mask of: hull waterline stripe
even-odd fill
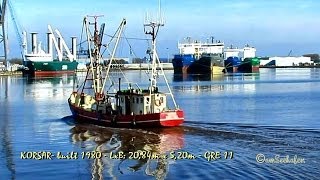
[[[143,121],[139,120],[135,121],[137,123],[145,123],[158,122],[173,121],[182,120],[185,118],[177,118],[175,119],[168,119],[152,120],[141,120]],[[86,115],[78,114],[79,116],[91,119],[96,121],[100,121],[96,118],[87,116]],[[125,124],[129,124],[133,122],[126,121],[128,122],[121,121],[117,121],[117,123]],[[101,121],[110,122],[112,121],[109,120],[101,119]]]

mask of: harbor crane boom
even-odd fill
[[[23,62],[24,60],[25,62],[26,46],[26,41],[24,36],[24,40],[21,35],[24,34],[25,37],[25,32],[23,31],[22,33],[21,29],[22,29],[20,24],[17,22],[16,15],[14,9],[10,0],[8,0],[8,7],[10,12],[11,18],[13,23],[17,38],[19,42],[20,49]]]
[[[7,0],[3,0],[1,4],[0,5],[0,27],[1,25],[0,30],[0,44],[3,44],[3,56],[2,53],[0,57],[4,57],[5,63],[7,66],[7,40],[5,28],[5,21],[6,17],[5,19],[6,14]]]

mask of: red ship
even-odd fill
[[[145,33],[152,36],[152,47],[149,51],[151,66],[147,80],[151,83],[145,88],[133,88],[130,83],[128,89],[121,89],[121,78],[117,78],[116,83],[112,75],[110,69],[113,62],[116,49],[123,29],[126,23],[125,18],[121,23],[116,33],[117,37],[115,40],[114,47],[109,61],[107,67],[103,67],[102,56],[100,53],[103,32],[103,28],[98,31],[97,24],[97,16],[94,16],[94,22],[88,22],[89,16],[84,18],[84,27],[86,28],[90,62],[84,81],[77,91],[73,92],[68,100],[69,105],[74,118],[78,121],[95,124],[103,126],[118,127],[138,127],[142,128],[147,127],[169,127],[181,125],[184,121],[184,112],[177,105],[158,57],[156,50],[156,39],[159,28],[164,24],[160,22],[152,22],[145,24]],[[163,77],[167,91],[160,91],[157,85],[157,78]],[[118,88],[114,90],[114,93],[110,93],[110,89],[105,90],[107,86],[112,86],[118,82]],[[168,106],[170,98],[174,107],[170,109]],[[90,32],[90,25],[94,25],[94,33]]]

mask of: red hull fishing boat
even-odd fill
[[[133,88],[130,83],[127,89],[121,89],[121,78],[112,79],[112,73],[110,69],[113,62],[116,49],[123,29],[126,23],[125,18],[121,23],[115,35],[115,44],[111,53],[107,67],[103,67],[102,62],[102,56],[100,52],[103,30],[98,31],[97,16],[94,17],[94,23],[88,21],[89,15],[84,20],[84,26],[86,30],[90,61],[84,81],[77,91],[73,92],[68,100],[69,105],[74,118],[78,121],[113,127],[169,127],[181,125],[184,120],[184,112],[177,105],[161,64],[156,51],[156,38],[159,29],[164,23],[151,21],[144,24],[146,34],[151,35],[152,39],[152,47],[149,51],[151,69],[147,72],[149,77],[146,81],[150,82],[146,88]],[[118,88],[111,94],[110,89],[106,90],[106,86],[114,87],[113,85],[118,83]],[[161,87],[157,86],[157,81],[161,76],[166,85]],[[94,33],[90,32],[90,25],[94,25]],[[170,98],[172,101],[173,108],[168,107]],[[159,88],[164,88],[167,90],[161,91]]]

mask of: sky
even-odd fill
[[[231,45],[242,48],[246,43],[256,48],[258,56],[287,56],[291,50],[291,55],[297,56],[309,53],[320,53],[319,39],[320,35],[320,1],[316,0],[205,0],[161,0],[161,7],[165,22],[165,26],[161,28],[158,37],[158,52],[160,57],[171,57],[178,52],[177,43],[187,37],[203,41],[212,36],[224,42],[226,47]],[[112,1],[100,0],[90,1],[78,0],[74,1],[68,0],[56,0],[52,1],[42,0],[11,0],[16,13],[15,18],[23,29],[29,32],[39,32],[38,38],[44,45],[48,24],[59,30],[69,45],[71,36],[81,37],[82,20],[85,15],[104,15],[99,22],[106,22],[106,34],[113,34],[124,17],[127,21],[125,36],[129,38],[147,38],[143,30],[144,17],[147,12],[156,16],[158,12],[158,0],[120,0]],[[15,31],[10,14],[7,14],[8,23],[7,24],[9,40],[9,57],[19,57],[20,51]],[[137,57],[144,57],[149,43],[145,40],[128,39]],[[119,56],[133,57],[128,49],[128,45],[124,40],[121,44]]]

